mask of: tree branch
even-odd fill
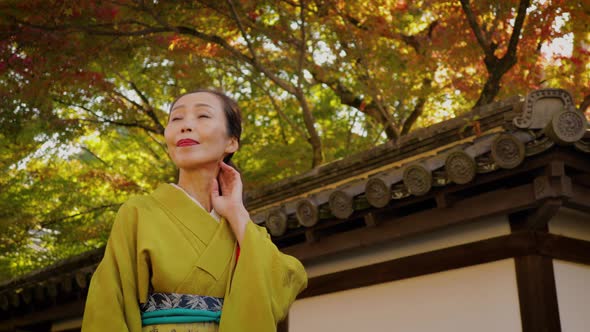
[[[114,94],[125,101],[130,103],[131,104],[139,111],[140,111],[143,109],[142,105],[131,99],[125,95],[121,92],[115,89],[113,89],[113,94]]]
[[[424,98],[419,98],[417,103],[416,105],[410,114],[406,119],[403,124],[402,130],[401,133],[402,136],[408,134],[411,129],[413,125],[417,120],[423,113],[424,108],[425,100]]]
[[[519,4],[518,11],[511,37],[510,38],[508,48],[506,54],[503,56],[514,57],[515,59],[516,55],[517,45],[520,38],[521,31],[526,17],[526,12],[530,4],[530,0],[521,0]]]
[[[310,139],[308,135],[288,117],[277,104],[275,99],[270,93],[267,89],[262,88],[265,93],[269,99],[271,103],[271,104],[279,116],[283,118],[289,125],[289,126],[297,132],[303,140],[309,142]]]
[[[311,72],[314,79],[318,82],[327,85],[338,97],[343,105],[345,105],[356,108],[363,113],[376,120],[384,129],[388,138],[394,141],[397,137],[397,131],[387,124],[387,120],[379,109],[377,104],[373,101],[366,103],[366,99],[357,95],[351,90],[346,87],[336,78],[330,78],[319,71],[317,70]]]
[[[249,82],[259,88],[269,99],[275,111],[276,111],[280,118],[284,119],[291,128],[301,137],[303,141],[309,142],[310,138],[303,129],[292,120],[281,108],[277,103],[275,99],[267,88],[266,88],[255,79],[252,75],[248,75],[244,73],[241,69],[237,68],[237,72],[242,75],[250,77]]]
[[[76,31],[85,32],[91,35],[106,36],[146,36],[159,33],[174,32],[195,37],[199,39],[219,45],[237,58],[251,65],[257,70],[261,72],[277,85],[289,93],[295,95],[296,93],[295,89],[291,84],[275,75],[266,68],[255,58],[249,57],[230,45],[221,37],[217,35],[210,35],[186,26],[171,26],[164,22],[160,21],[159,23],[165,25],[161,27],[150,27],[137,30],[128,31],[116,30],[113,25],[100,25],[103,29],[96,29],[95,26],[73,26],[65,25],[52,27],[48,26],[35,25],[27,22],[17,20],[17,22],[30,27],[42,30],[59,31]],[[144,27],[150,25],[144,24],[140,24]],[[110,27],[113,29],[105,29],[105,27]]]
[[[260,63],[258,57],[239,17],[231,0],[227,0],[230,6],[234,20],[235,20],[239,30],[246,42],[249,51],[252,57],[248,57],[230,45],[222,38],[215,35],[211,36],[186,27],[179,27],[179,32],[186,32],[204,40],[208,40],[221,46],[237,57],[253,66],[256,69],[261,72],[277,85],[289,93],[294,95],[296,92],[294,87],[289,83],[270,72],[267,68]]]
[[[423,114],[425,102],[426,102],[426,98],[421,97],[408,117],[404,120],[401,133],[402,136],[410,132],[411,129],[414,124],[419,118]],[[424,86],[423,89],[427,90],[431,88],[432,84],[432,79],[428,78],[424,78],[423,83]]]
[[[154,111],[154,110],[150,103],[148,98],[140,91],[134,82],[130,81],[128,81],[132,88],[139,96],[146,106],[140,109],[154,122],[159,133],[163,135],[165,130],[164,126],[162,125]]]
[[[298,88],[301,89],[302,87],[304,75],[303,74],[303,66],[305,58],[306,50],[306,46],[305,15],[305,5],[303,0],[300,0],[300,18],[301,22],[300,27],[301,39],[299,53],[297,69],[298,75]]]
[[[110,167],[110,165],[108,163],[98,156],[88,148],[84,146],[81,146],[81,150],[82,149],[93,156],[96,159],[104,165],[108,167]]]
[[[486,56],[493,56],[493,51],[491,51],[490,43],[485,37],[477,21],[476,17],[471,8],[469,0],[460,0],[463,10],[467,17],[468,22],[471,28],[474,33],[479,45],[480,45]]]
[[[249,51],[253,62],[258,63],[258,58],[253,46],[247,33],[238,15],[232,0],[227,0],[228,5],[229,4],[231,11],[233,19],[235,20],[238,27],[242,36],[246,42]]]
[[[323,157],[321,141],[316,129],[315,128],[315,120],[305,96],[302,88],[301,81],[303,74],[301,71],[299,75],[298,87],[295,87],[286,81],[281,79],[272,73],[264,66],[260,63],[254,49],[242,24],[231,0],[227,0],[228,4],[229,4],[235,21],[242,35],[246,41],[249,50],[252,57],[250,58],[246,57],[251,65],[264,74],[273,82],[283,89],[296,97],[302,109],[305,126],[309,135],[308,142],[311,144],[313,153],[312,160],[312,168],[318,166],[323,161]],[[306,46],[302,42],[303,48]],[[224,44],[227,44],[224,39]],[[304,22],[302,22],[303,27]],[[227,47],[232,47],[228,45]]]
[[[228,51],[237,58],[249,64],[257,70],[263,73],[268,78],[284,90],[293,95],[296,93],[295,88],[291,84],[275,75],[272,73],[255,59],[247,56],[227,43],[224,39],[216,35],[209,35],[185,26],[178,26],[172,30],[179,33],[193,36],[219,45]]]
[[[50,220],[40,222],[39,225],[42,227],[47,227],[56,223],[62,221],[82,216],[88,214],[95,213],[96,211],[108,209],[113,207],[117,207],[121,205],[120,203],[115,203],[111,204],[108,204],[88,209],[88,210],[82,212],[67,216]]]
[[[497,46],[493,43],[488,45],[484,50],[485,55],[484,60],[488,74],[488,78],[480,94],[480,97],[474,106],[480,106],[492,102],[495,97],[498,93],[500,89],[500,83],[503,75],[515,65],[517,61],[517,46],[526,15],[526,11],[530,4],[530,0],[521,0],[519,4],[517,15],[511,36],[507,48],[507,52],[499,59],[494,53]],[[474,32],[479,42],[481,36],[481,31],[469,6],[469,0],[461,0],[461,3]],[[483,44],[481,43],[483,49]]]
[[[89,108],[82,105],[75,104],[71,104],[59,99],[54,98],[55,101],[63,105],[72,107],[76,107],[81,109],[89,113],[93,116],[101,120],[97,120],[82,118],[76,120],[87,122],[96,123],[108,123],[125,127],[134,127],[139,128],[151,133],[160,134],[157,130],[149,127],[138,122],[122,122],[114,120],[108,119],[97,114]]]

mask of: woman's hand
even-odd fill
[[[242,197],[243,186],[240,175],[236,170],[225,163],[220,162],[219,183],[216,178],[212,181],[211,200],[213,208],[230,223],[231,227],[238,242],[241,243],[244,235],[247,224],[250,219],[249,214],[245,208]],[[221,187],[222,196],[218,189]]]

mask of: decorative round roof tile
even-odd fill
[[[471,181],[475,178],[477,167],[474,159],[469,155],[463,151],[456,151],[449,154],[446,159],[445,164],[445,168],[448,178],[452,181],[458,184],[465,184]]]
[[[510,169],[517,167],[523,162],[525,155],[524,145],[516,136],[509,134],[502,134],[496,138],[492,144],[491,153],[495,163],[501,168]]]
[[[403,181],[409,193],[418,196],[426,194],[431,189],[432,185],[432,176],[430,172],[420,165],[412,165],[405,168],[403,176]]]
[[[385,207],[391,201],[392,196],[391,188],[383,179],[376,177],[370,179],[366,184],[365,189],[365,194],[369,203],[373,206],[379,208]]]
[[[584,136],[587,126],[587,121],[582,113],[570,110],[562,110],[554,115],[545,129],[545,133],[558,144],[564,145],[573,143],[579,140]]]
[[[345,219],[349,217],[354,211],[353,206],[353,200],[352,196],[341,190],[337,190],[332,192],[329,198],[329,203],[330,209],[333,215],[341,219]]]
[[[286,233],[287,227],[287,216],[284,212],[279,209],[273,209],[268,212],[265,224],[271,235],[276,237],[281,236]]]
[[[296,211],[296,215],[298,220],[300,224],[306,227],[310,227],[315,225],[319,220],[319,214],[318,207],[308,199],[303,199],[297,203]]]

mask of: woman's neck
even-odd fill
[[[203,207],[206,210],[210,212],[212,208],[211,203],[210,195],[212,180],[216,178],[220,169],[216,167],[213,169],[205,169],[201,168],[194,170],[188,170],[180,169],[178,185],[192,197],[196,199]]]

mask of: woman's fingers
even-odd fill
[[[218,197],[219,195],[219,185],[217,180],[215,179],[213,179],[212,182],[211,193],[213,198]]]
[[[221,170],[220,168],[219,180],[222,192],[225,195],[238,195],[241,197],[242,184],[240,175],[235,169],[223,162],[220,163]]]
[[[231,188],[232,181],[231,180],[230,176],[226,171],[222,169],[219,175],[219,180],[221,187],[222,192],[227,195],[227,194]]]
[[[224,162],[222,160],[221,164],[220,162],[221,170],[232,177],[240,177],[240,173],[235,169]]]

